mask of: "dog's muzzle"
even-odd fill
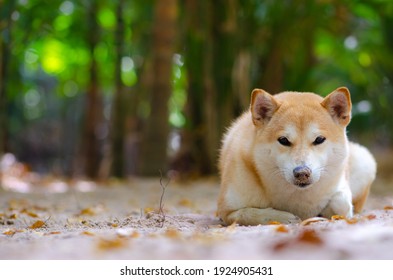
[[[312,182],[312,177],[311,179],[312,171],[309,167],[308,167],[304,165],[300,166],[299,166],[293,169],[294,183],[297,186],[301,187],[305,187],[311,184]]]

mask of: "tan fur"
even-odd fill
[[[365,203],[369,194],[371,186],[371,184],[364,189],[364,190],[362,195],[358,197],[353,198],[352,201],[352,202],[354,206],[354,212],[356,213],[360,213],[363,209]]]
[[[218,214],[225,223],[230,224],[234,222],[246,225],[266,224],[272,221],[291,223],[318,215],[326,217],[337,214],[351,217],[354,207],[355,212],[360,212],[367,198],[371,184],[375,177],[376,165],[372,155],[362,146],[348,142],[345,129],[350,121],[351,104],[349,91],[345,88],[338,88],[325,98],[312,93],[286,92],[273,96],[262,90],[256,88],[252,93],[250,110],[238,118],[224,136],[219,165],[221,176],[221,187],[218,202]],[[295,177],[295,169],[308,171]],[[290,142],[281,144],[278,139],[283,137]],[[326,139],[320,144],[315,144],[321,137]]]

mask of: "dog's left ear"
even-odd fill
[[[349,123],[351,118],[351,111],[352,105],[350,97],[350,91],[345,87],[340,87],[331,93],[322,101],[321,105],[326,108],[334,120],[339,124],[346,127]]]

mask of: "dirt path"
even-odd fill
[[[187,183],[172,183],[167,187],[163,201],[164,213],[157,213],[162,192],[158,179],[145,180],[135,179],[126,184],[113,184],[109,187],[89,185],[95,190],[87,192],[66,190],[59,193],[51,193],[43,189],[35,189],[33,193],[26,194],[0,190],[0,259],[393,259],[393,213],[392,206],[393,198],[388,195],[381,196],[374,194],[370,197],[365,212],[351,220],[324,221],[307,225],[295,225],[291,226],[275,225],[248,227],[234,226],[222,227],[215,215],[218,182],[214,179]]]

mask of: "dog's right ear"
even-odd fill
[[[251,96],[251,106],[252,120],[254,125],[258,126],[262,125],[266,123],[270,120],[274,113],[278,109],[279,105],[272,95],[263,90],[259,89],[253,89]]]

